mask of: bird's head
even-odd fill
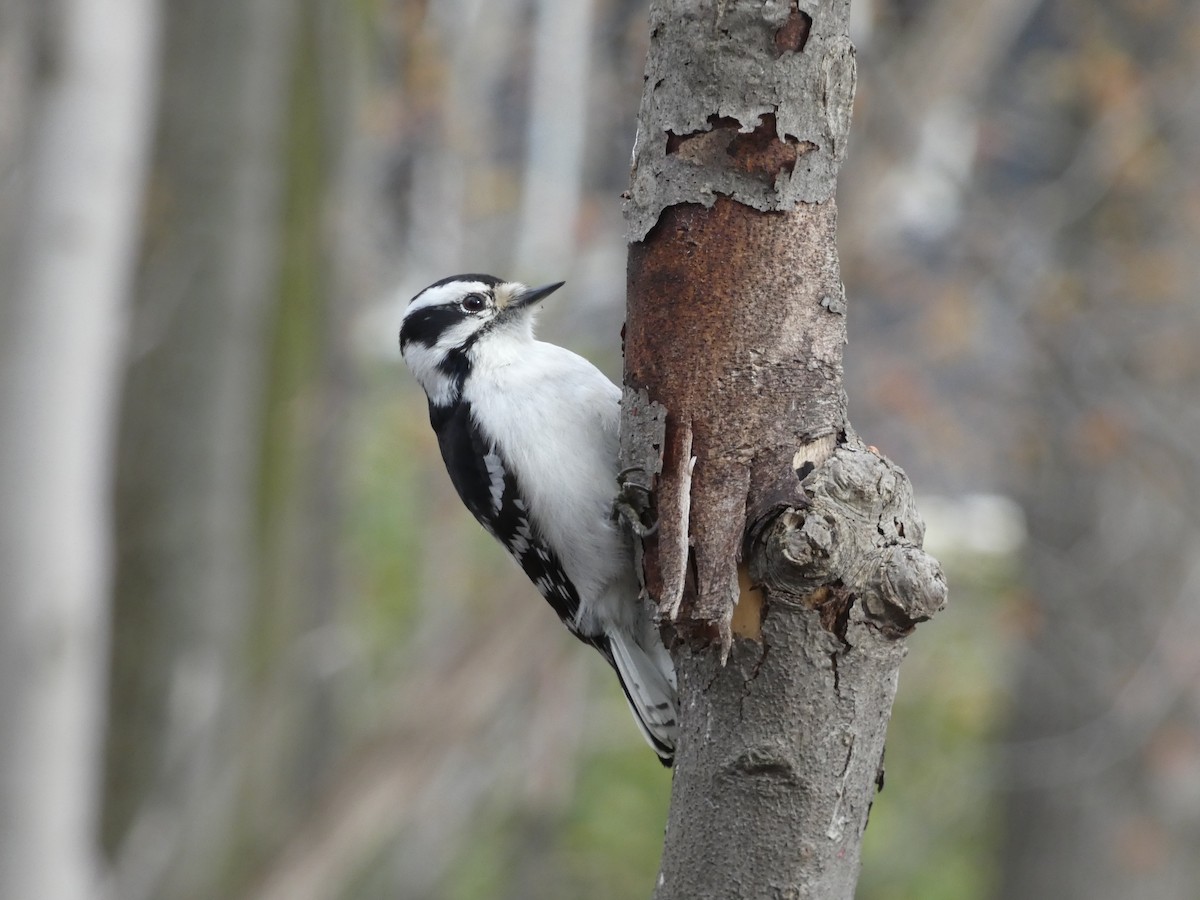
[[[532,289],[518,282],[507,282],[490,275],[468,274],[441,279],[418,293],[411,301],[403,317],[400,332],[400,349],[405,361],[425,390],[431,402],[441,407],[457,400],[464,379],[481,353],[503,354],[511,348],[519,353],[519,345],[533,340],[532,323],[537,304],[560,287],[563,281]]]

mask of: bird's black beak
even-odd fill
[[[507,309],[516,310],[526,308],[539,302],[563,286],[564,282],[559,282],[535,288],[529,288],[514,296],[508,305]]]

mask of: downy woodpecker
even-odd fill
[[[465,274],[439,280],[415,296],[404,314],[400,335],[400,353],[428,396],[430,417],[449,476],[467,509],[510,553],[573,635],[596,648],[615,670],[641,731],[666,766],[673,761],[677,725],[675,673],[648,606],[639,595],[630,537],[614,519],[613,504],[617,491],[620,389],[587,360],[559,346],[535,340],[532,325],[539,302],[562,286],[562,282],[534,289],[487,275]]]

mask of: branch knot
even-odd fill
[[[821,612],[827,629],[845,641],[850,625],[856,620],[881,636],[894,640],[910,633],[917,623],[928,619],[946,603],[946,585],[939,563],[921,549],[925,529],[915,506],[911,485],[902,469],[857,442],[839,445],[828,459],[808,471],[801,482],[809,502],[803,510],[787,505],[762,518],[750,541],[750,570],[753,581],[766,587],[770,595],[795,598],[803,605]],[[836,615],[829,613],[831,597],[841,598]]]

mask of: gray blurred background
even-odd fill
[[[573,643],[516,568],[462,509],[443,471],[421,393],[400,363],[395,340],[404,303],[429,282],[455,272],[488,272],[532,283],[567,280],[543,313],[541,335],[587,355],[619,381],[626,252],[621,214],[648,36],[645,3],[620,0],[252,0],[142,0],[155,25],[145,176],[131,183],[141,225],[118,315],[119,359],[106,482],[110,486],[107,687],[95,817],[103,886],[111,898],[532,900],[648,897],[654,881],[671,780],[642,743],[602,662]],[[855,428],[910,473],[951,585],[951,606],[912,638],[887,747],[887,779],[865,832],[863,900],[1200,897],[1200,239],[1200,6],[1184,0],[853,0],[859,83],[849,155],[839,180],[840,248],[851,317],[846,376]],[[0,110],[4,203],[25,183],[21,138],[39,117],[36,74],[56,18],[95,1],[7,2],[0,77],[10,102]],[[20,220],[6,213],[4,259],[22,252]]]

